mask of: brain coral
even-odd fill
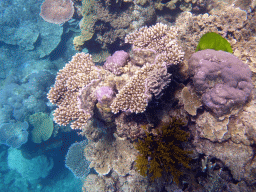
[[[30,122],[33,126],[34,127],[31,133],[32,137],[32,141],[35,143],[40,143],[47,140],[51,137],[53,130],[53,122],[51,118],[46,114],[41,112],[33,114],[29,118],[29,124]]]
[[[230,112],[234,107],[238,107],[244,104],[248,98],[250,94],[253,87],[252,83],[251,74],[250,68],[245,64],[233,55],[229,53],[223,51],[219,51],[211,50],[207,49],[193,54],[189,61],[189,71],[191,76],[193,76],[193,82],[197,92],[202,94],[202,98],[203,104],[213,112],[216,116],[221,116]]]

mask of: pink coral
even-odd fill
[[[121,75],[122,73],[122,69],[121,69],[126,63],[129,57],[129,54],[126,52],[122,50],[118,51],[116,51],[113,55],[108,57],[105,62],[103,67],[105,68],[105,69],[110,71],[116,75]]]
[[[40,16],[46,21],[50,23],[59,24],[61,24],[71,19],[74,13],[74,9],[73,2],[70,0],[45,0],[42,5],[41,8]]]

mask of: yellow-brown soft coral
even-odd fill
[[[181,142],[187,141],[188,133],[179,128],[184,125],[182,121],[173,117],[172,121],[167,124],[163,125],[157,130],[157,134],[155,135],[146,132],[146,137],[143,139],[139,139],[135,147],[140,153],[136,160],[136,167],[139,172],[142,176],[147,176],[148,174],[152,181],[153,180],[160,177],[165,173],[171,173],[173,176],[173,180],[177,183],[179,183],[179,177],[182,173],[177,169],[177,165],[180,164],[187,168],[190,168],[189,164],[190,158],[186,155],[193,153],[190,151],[186,151],[181,148]]]

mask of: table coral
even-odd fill
[[[61,24],[71,19],[74,13],[74,9],[73,2],[70,0],[45,0],[42,5],[40,15],[45,21],[56,24]]]

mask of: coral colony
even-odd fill
[[[180,0],[155,1],[151,0],[43,0],[38,1],[32,0],[0,1],[1,26],[0,67],[0,158],[0,191],[60,191],[64,191],[103,192],[116,192],[141,191],[146,192],[175,191],[256,191],[256,160],[255,155],[256,133],[256,41],[256,1]]]

